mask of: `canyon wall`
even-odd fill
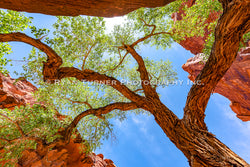
[[[50,15],[72,16],[83,15],[96,16],[107,17],[122,16],[141,7],[157,7],[165,5],[175,0],[159,0],[155,1],[151,0],[114,0],[116,1],[110,0],[0,0],[0,8],[9,9],[17,11],[23,11],[33,13],[40,13]]]
[[[245,48],[241,49],[238,53],[237,58],[233,64],[215,88],[214,93],[218,93],[229,99],[231,102],[230,106],[232,110],[236,113],[237,117],[243,121],[250,121],[250,43],[248,43]],[[204,59],[202,57],[202,52],[205,44],[205,40],[208,38],[209,32],[206,25],[205,29],[205,34],[201,37],[202,36],[187,37],[182,42],[181,40],[179,44],[187,50],[196,55],[188,60],[182,67],[186,71],[189,73],[189,79],[194,81],[196,77],[204,67],[205,63]],[[181,20],[182,20],[182,15],[186,15],[181,6],[179,11],[172,14],[172,18],[175,22]],[[220,12],[211,12],[206,22],[208,24],[216,20],[219,16]],[[195,4],[195,0],[189,0],[186,2],[182,4],[190,7]]]
[[[109,159],[104,159],[104,156],[102,154],[96,155],[95,153],[91,153],[88,155],[81,153],[81,144],[82,140],[80,136],[75,139],[73,139],[68,143],[61,144],[60,147],[56,147],[52,149],[47,151],[43,156],[36,150],[25,150],[22,155],[18,162],[17,166],[22,167],[41,167],[48,166],[63,167],[67,166],[72,167],[115,167],[114,163]],[[37,103],[35,99],[32,94],[38,89],[27,80],[23,79],[17,81],[9,76],[5,76],[0,73],[0,109],[8,108],[9,109],[14,109],[14,107],[28,104],[32,105]],[[57,117],[59,119],[63,119],[65,116],[58,114]],[[6,161],[0,161],[0,166],[3,166]],[[0,152],[2,152],[4,148],[0,148]]]

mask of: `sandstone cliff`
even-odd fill
[[[25,150],[22,155],[18,162],[18,166],[23,167],[35,167],[54,166],[58,167],[62,166],[79,167],[115,167],[114,163],[109,159],[104,159],[104,156],[101,154],[97,155],[94,153],[89,154],[91,155],[86,155],[80,152],[80,147],[81,148],[80,144],[82,141],[80,137],[76,139],[72,140],[68,143],[63,144],[62,143],[60,147],[56,147],[51,150],[48,150],[44,155],[40,155],[37,150]],[[7,108],[12,109],[16,106],[24,105],[28,104],[32,105],[37,103],[32,94],[32,93],[38,89],[28,81],[24,79],[17,81],[9,76],[5,76],[0,73],[0,109]],[[62,119],[66,116],[58,115],[59,119]],[[0,166],[4,166],[2,165],[6,162],[0,161]],[[3,151],[3,148],[0,148],[0,152]]]
[[[163,6],[173,1],[174,0],[159,0],[155,1],[147,0],[114,0],[116,1],[110,0],[54,0],[0,0],[0,8],[9,9],[19,11],[23,11],[33,13],[41,13],[51,15],[74,16],[80,15],[99,16],[105,17],[122,16],[128,13],[141,7],[156,7]]]

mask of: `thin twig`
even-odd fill
[[[105,73],[109,71],[114,71],[115,70],[122,64],[128,53],[127,51],[126,53],[122,58],[118,65],[116,66],[112,69],[109,69],[102,72]]]
[[[91,105],[88,101],[89,100],[83,101],[75,101],[69,98],[64,98],[66,99],[73,103],[83,104],[87,105],[91,110],[93,107]]]
[[[151,25],[146,23],[146,21],[141,18],[139,18],[140,20],[144,22],[144,26],[153,27],[153,28],[150,34],[153,34],[156,28],[156,25]]]
[[[96,41],[92,46],[91,44],[90,50],[89,48],[87,52],[84,56],[84,58],[82,66],[82,70],[84,70],[84,65],[85,67],[86,60],[94,46],[98,43]]]

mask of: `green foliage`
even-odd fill
[[[52,109],[45,108],[40,105],[35,104],[31,108],[29,105],[17,107],[13,110],[3,109],[0,110],[0,120],[1,124],[0,133],[1,138],[3,138],[12,141],[9,143],[1,139],[0,140],[0,148],[3,147],[5,151],[0,154],[0,157],[3,157],[3,160],[13,159],[16,160],[21,156],[21,152],[25,149],[30,149],[35,148],[36,144],[35,140],[30,140],[24,137],[38,137],[43,140],[49,143],[59,137],[57,133],[60,128],[64,128],[69,122],[70,120],[66,118],[65,120],[60,120],[56,118],[56,110]],[[20,127],[26,136],[22,136],[19,127]]]
[[[53,38],[43,40],[54,49],[63,59],[63,66],[74,67],[81,69],[90,69],[120,79],[126,80],[125,84],[132,90],[142,89],[140,84],[128,84],[134,81],[140,81],[139,72],[136,71],[135,61],[131,55],[127,55],[122,64],[115,68],[120,62],[126,51],[118,50],[117,46],[120,46],[124,43],[131,44],[138,39],[137,32],[131,30],[135,29],[133,22],[127,23],[123,26],[116,26],[110,35],[105,32],[105,22],[103,18],[89,17],[58,17],[57,21],[54,25]],[[25,72],[21,75],[32,81],[40,87],[36,94],[37,100],[43,102],[47,107],[51,108],[55,107],[60,113],[66,114],[73,118],[91,107],[96,108],[104,106],[114,102],[129,101],[118,92],[111,87],[101,84],[80,82],[73,78],[66,78],[55,84],[44,83],[42,79],[42,61],[46,61],[46,55],[38,50],[34,48],[27,59],[24,60],[29,62],[23,66]],[[113,135],[112,125],[110,121],[113,117],[122,120],[126,119],[127,112],[114,111],[105,115],[105,119],[100,119],[91,115],[82,119],[78,129],[82,136],[89,144],[89,149],[93,150],[101,145],[101,141]],[[157,62],[146,60],[145,63],[151,75],[158,78],[152,78],[155,80],[174,80],[176,75],[171,66],[171,62]],[[32,27],[32,31],[36,38],[44,35],[49,31]],[[143,110],[135,110],[134,113],[141,113]],[[161,69],[159,72],[157,68]],[[138,92],[142,95],[144,93]]]
[[[204,37],[205,31],[210,33],[206,41],[205,47],[203,51],[204,55],[209,55],[214,41],[214,31],[217,21],[217,19],[208,24],[207,20],[211,11],[221,13],[222,11],[222,7],[220,3],[216,0],[196,0],[194,5],[190,7],[187,6],[188,1],[183,0],[179,0],[174,2],[163,7],[156,8],[152,9],[146,8],[140,8],[140,9],[130,13],[128,16],[129,21],[133,21],[136,29],[145,34],[149,34],[153,27],[145,26],[141,19],[143,20],[148,24],[157,26],[155,32],[168,32],[173,35],[164,34],[156,36],[144,41],[144,44],[150,43],[150,44],[163,48],[170,47],[173,41],[179,42],[187,37],[192,37],[196,36]],[[181,20],[174,22],[171,16],[174,12],[179,12],[180,7],[185,14],[181,14]]]
[[[204,29],[207,25],[207,31],[211,31],[211,34],[207,41],[204,52],[209,53],[213,40],[213,32],[216,22],[213,23],[208,26],[205,22],[209,15],[209,11],[220,11],[222,6],[216,1],[212,1],[198,0],[190,9],[183,5],[182,8],[186,14],[181,21],[174,22],[171,18],[171,14],[178,11],[183,1],[178,0],[166,6],[152,9],[142,8],[136,11],[130,13],[127,17],[125,24],[115,26],[111,33],[106,33],[105,22],[103,18],[79,16],[77,17],[58,17],[57,22],[53,26],[54,30],[42,29],[34,26],[30,26],[31,33],[54,49],[63,60],[63,66],[74,67],[81,69],[90,69],[116,78],[124,82],[127,87],[134,91],[141,90],[140,77],[137,64],[131,55],[126,55],[126,51],[117,48],[124,44],[131,44],[140,38],[149,35],[155,27],[154,33],[163,33],[151,37],[145,40],[136,46],[137,51],[143,45],[149,45],[164,49],[171,46],[172,41],[181,41],[184,37],[201,36],[204,34]],[[128,100],[110,86],[94,83],[85,83],[72,78],[66,78],[55,84],[51,84],[43,82],[42,69],[42,61],[46,61],[46,55],[37,49],[33,48],[29,56],[24,58],[28,63],[23,66],[24,71],[21,75],[36,84],[40,89],[34,94],[38,101],[46,105],[46,109],[41,108],[38,104],[32,107],[22,107],[11,112],[7,110],[0,111],[12,119],[19,122],[25,133],[39,137],[49,142],[54,140],[57,136],[55,135],[60,127],[64,127],[70,123],[68,121],[87,109],[101,107],[114,102],[127,102]],[[113,126],[110,120],[114,118],[122,120],[126,119],[127,112],[114,111],[105,115],[103,120],[92,115],[83,118],[78,126],[79,131],[89,147],[87,151],[91,151],[101,146],[101,141],[113,135]],[[155,61],[151,58],[144,58],[145,64],[150,76],[152,83],[156,83],[156,87],[163,83],[175,80],[177,75],[169,61]],[[6,33],[16,31],[22,31],[28,27],[31,18],[27,18],[21,13],[9,11],[5,12],[1,11],[1,19],[3,23],[0,26],[0,33]],[[3,125],[8,127],[0,132],[2,136],[7,136],[9,140],[20,137],[20,133],[14,124],[5,119],[1,119]],[[7,146],[8,150],[5,158],[18,157],[24,148],[23,146],[12,143]],[[54,118],[55,110],[70,117],[62,123]],[[1,44],[0,57],[7,53],[10,53],[10,48],[8,44]],[[26,140],[26,148],[33,148],[36,143]],[[0,64],[5,66],[9,60],[2,58]],[[132,111],[135,113],[145,112],[140,109]],[[48,37],[49,32],[53,30],[53,36]],[[138,94],[143,95],[143,91],[137,91]],[[2,145],[7,144],[2,141]]]
[[[24,17],[26,16],[22,13],[9,10],[0,10],[0,33],[6,33],[17,32],[25,30],[28,26],[31,21],[32,18],[30,17]],[[7,55],[11,53],[11,48],[9,44],[7,43],[0,43],[0,72],[5,73],[7,73],[7,71],[4,67],[8,64],[11,61],[3,56]]]

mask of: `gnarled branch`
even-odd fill
[[[85,111],[81,113],[77,116],[74,119],[69,126],[65,129],[64,138],[67,141],[69,141],[70,137],[72,133],[72,132],[77,125],[81,119],[88,115],[92,115],[99,116],[106,114],[116,109],[124,111],[131,110],[139,108],[136,104],[137,103],[131,102],[128,103],[124,102],[116,102],[118,103],[113,103],[108,105],[104,107],[102,107],[95,109],[90,109]]]
[[[24,42],[33,46],[39,49],[47,54],[47,62],[44,62],[43,71],[44,81],[49,81],[54,82],[57,80],[61,80],[61,79],[69,77],[73,77],[81,81],[96,82],[102,83],[111,86],[122,94],[127,98],[132,101],[140,102],[141,103],[144,99],[140,96],[136,94],[115,78],[89,70],[85,69],[86,70],[80,70],[76,68],[72,67],[60,67],[62,63],[62,60],[60,56],[58,56],[56,52],[51,48],[47,45],[43,43],[39,40],[37,40],[22,33],[10,33],[8,34],[0,34],[0,42],[6,42],[15,41]]]
[[[142,87],[147,98],[148,97],[153,97],[151,96],[158,98],[159,98],[158,94],[156,93],[155,88],[154,90],[150,83],[149,75],[144,62],[142,58],[135,50],[132,46],[128,45],[124,45],[124,47],[134,58],[138,64],[139,67],[138,70],[140,74],[141,82]]]
[[[250,30],[250,17],[249,13],[250,5],[250,1],[245,1],[235,0],[226,5],[230,5],[225,8],[219,20],[215,30],[215,42],[212,48],[211,53],[203,69],[196,79],[195,82],[196,84],[198,80],[201,84],[197,84],[193,85],[189,92],[184,110],[184,121],[193,127],[203,129],[207,129],[204,121],[205,115],[205,109],[211,94],[217,84],[231,66],[235,59],[239,48],[239,44],[244,34]]]

